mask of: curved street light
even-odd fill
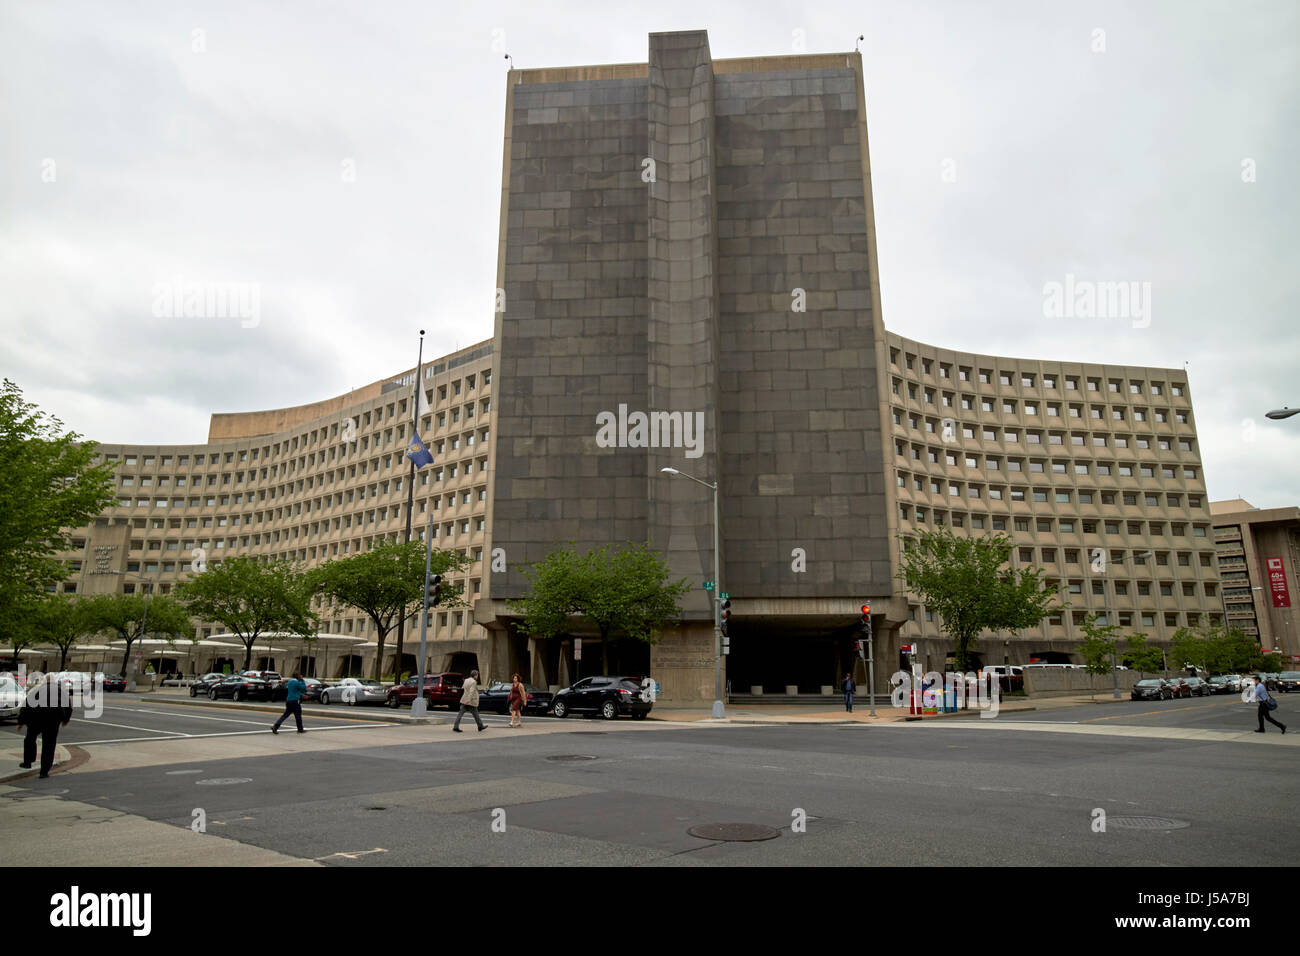
[[[1288,418],[1300,412],[1300,408],[1292,409],[1285,406],[1281,409],[1272,410],[1266,413],[1267,418],[1275,420],[1280,420]]]

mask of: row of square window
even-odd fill
[[[339,435],[340,425],[336,423],[327,429],[323,428],[271,445],[263,445],[260,450],[261,458],[269,458],[298,449],[300,444],[305,447]],[[237,452],[193,454],[193,466],[228,464],[234,463],[237,455],[239,463],[248,461],[250,454],[253,461],[259,460],[259,449],[253,448]],[[162,467],[171,467],[174,459],[178,467],[191,467],[191,454],[173,455],[127,455],[123,457],[124,464],[135,465],[142,457],[145,467],[153,466],[155,459],[160,460]],[[364,428],[385,419],[383,408],[377,408],[372,412],[358,414],[359,427]],[[387,420],[406,415],[409,400],[404,399],[387,405]],[[452,397],[461,395],[461,379],[450,384]],[[448,396],[448,386],[440,386],[437,390],[438,401],[445,401]],[[468,375],[464,380],[467,390],[475,389],[476,375]],[[482,385],[487,386],[491,381],[491,369],[481,372]],[[490,399],[480,401],[480,412],[487,413],[490,409]],[[118,454],[107,454],[100,457],[104,461],[118,461]],[[473,417],[474,402],[466,406],[466,418]],[[452,413],[452,422],[458,421],[460,409],[454,409]],[[440,428],[445,424],[445,412],[439,418]],[[431,418],[425,417],[425,428],[429,427]],[[426,400],[432,394],[426,391]]]
[[[489,438],[489,429],[484,428],[479,433],[470,432],[429,445],[430,451],[436,456],[460,450],[463,441],[465,448],[473,446],[475,442],[486,443]],[[120,480],[123,487],[133,486],[138,477],[142,487],[151,486],[156,477],[159,487],[171,485],[185,487],[189,480],[187,476],[151,476],[123,475]],[[287,476],[296,473],[298,462],[291,462],[261,468],[260,480],[275,479],[282,475]],[[235,484],[259,481],[257,469],[247,471],[229,472],[221,474],[221,485],[230,485],[233,474]],[[374,471],[404,464],[406,459],[404,451],[372,459]],[[340,468],[304,479],[298,479],[299,483],[318,477],[323,484],[327,475],[331,483],[337,478],[344,481],[344,469]],[[348,466],[346,478],[366,473],[367,461]],[[315,452],[303,460],[303,469],[316,466]],[[217,485],[217,474],[209,474],[206,483],[209,487]],[[361,439],[361,450],[368,450],[368,439]],[[145,467],[153,467],[152,458],[145,458]],[[195,487],[202,486],[201,478],[194,477]],[[325,455],[322,451],[321,465],[327,464]],[[128,463],[134,463],[134,456],[128,456]],[[330,459],[334,456],[331,448]]]
[[[1028,488],[1012,488],[1010,501],[1031,501],[1044,502],[1051,501],[1060,505],[1069,505],[1077,496],[1079,505],[1092,505],[1097,502],[1098,492],[1070,492],[1045,488],[1032,488],[1032,498],[1025,498]],[[930,485],[930,494],[943,494],[944,483],[921,475],[911,475],[911,488],[916,492],[924,492],[927,481]],[[1160,507],[1160,494],[1146,492],[1140,495],[1142,504],[1148,507]],[[1183,495],[1165,493],[1165,506],[1181,510],[1183,506]],[[1138,505],[1139,492],[1122,492],[1119,501],[1130,507]],[[1187,507],[1204,507],[1201,494],[1187,494]],[[961,483],[948,482],[948,497],[961,498]],[[1115,492],[1100,492],[1101,505],[1115,505]],[[965,496],[971,498],[979,498],[983,485],[969,485]],[[904,472],[897,476],[899,488],[906,488],[908,475]],[[999,493],[994,501],[1001,501],[1002,497]]]
[[[1012,387],[1017,381],[1016,373],[995,371],[991,369],[980,369],[975,373],[977,382],[991,385],[995,373],[1001,386]],[[1098,377],[1081,378],[1074,375],[1060,376],[1066,390],[1079,390],[1079,382],[1084,380],[1086,391],[1102,391],[1102,379]],[[1020,387],[1033,388],[1037,387],[1038,376],[1034,373],[1019,373],[1018,379]],[[1125,382],[1121,379],[1106,379],[1106,391],[1117,393],[1125,391]],[[1041,386],[1045,389],[1057,389],[1058,378],[1057,374],[1043,374]],[[1147,384],[1141,381],[1129,380],[1126,391],[1131,394],[1142,394]],[[957,369],[957,381],[971,381],[973,368],[960,365]],[[953,365],[946,363],[938,363],[939,369],[938,377],[942,379],[952,379]],[[1168,386],[1170,396],[1179,397],[1185,396],[1185,383],[1175,383]],[[1157,396],[1165,394],[1166,383],[1152,381],[1148,393]],[[905,369],[915,370],[916,356],[909,353],[903,356]],[[932,375],[932,362],[928,359],[920,359],[921,374]],[[890,362],[897,367],[899,363],[900,349],[890,347]]]
[[[1110,447],[1110,442],[1114,442],[1114,447],[1127,448],[1134,436],[1076,432],[1054,432],[1047,432],[1047,444],[1063,446],[1068,433],[1071,446],[1086,446],[1090,434],[1092,447]],[[923,420],[909,414],[907,421],[910,428],[933,434],[938,433],[946,441],[955,441],[958,422],[927,418]],[[982,440],[1020,444],[1020,428],[1004,428],[1000,439],[998,429],[979,425]],[[1172,450],[1172,440],[1148,435],[1136,437],[1135,446],[1144,449],[1155,447],[1161,450]],[[1043,432],[1025,429],[1026,444],[1043,444]],[[976,425],[960,424],[961,437],[965,439],[976,439]],[[1176,439],[1178,450],[1192,451],[1192,439]],[[891,413],[893,425],[902,427],[902,414],[896,410]]]
[[[1167,423],[1170,419],[1170,409],[1137,407],[1132,409],[1133,422],[1144,422]],[[993,414],[1000,408],[1002,414],[1015,415],[1020,404],[1018,399],[1000,399],[996,404],[994,399],[980,398],[980,411]],[[1126,421],[1129,408],[1110,405],[1110,419],[1116,421]],[[1088,418],[1100,420],[1105,418],[1107,406],[1087,405]],[[1083,419],[1085,406],[1081,404],[1066,405],[1067,417]],[[1023,414],[1027,416],[1038,416],[1040,402],[1027,400],[1023,404]],[[1043,403],[1047,417],[1061,417],[1061,404]],[[961,395],[960,408],[965,411],[974,411],[975,396]],[[1186,411],[1174,410],[1173,419],[1180,424],[1188,424],[1191,418]],[[942,393],[942,406],[952,408],[955,396],[951,393]],[[934,392],[927,390],[923,393],[926,404],[934,404]],[[917,400],[916,386],[908,384],[908,399]],[[893,382],[893,394],[901,397],[899,380]],[[895,412],[895,424],[899,424],[898,412]],[[916,417],[912,416],[914,428]]]
[[[1133,627],[1136,619],[1142,627],[1156,627],[1157,616],[1161,618],[1166,628],[1179,628],[1181,616],[1179,612],[1165,612],[1161,613],[1144,611],[1140,612],[1136,616],[1130,611],[1119,611],[1115,616],[1120,627]],[[1221,621],[1222,615],[1214,613],[1187,612],[1185,616],[1186,625],[1190,627],[1199,626],[1204,620],[1213,623]],[[1072,623],[1076,626],[1084,625],[1090,611],[1072,610],[1070,614]],[[1047,624],[1059,626],[1064,624],[1064,614],[1062,610],[1047,616]],[[1106,611],[1097,612],[1097,623],[1104,625],[1108,623],[1109,617]],[[928,610],[924,612],[924,620],[931,623],[934,619],[933,612]],[[909,621],[917,622],[916,609],[912,608],[909,613]]]
[[[971,528],[977,530],[1007,531],[1010,524],[1011,529],[1018,532],[1029,532],[1065,534],[1076,533],[1076,526],[1082,534],[1098,534],[1099,521],[1089,519],[1032,519],[1025,517],[1013,517],[971,514],[969,518]],[[942,527],[948,522],[942,510],[899,504],[898,515],[901,521],[913,520],[919,524],[928,523],[927,519],[933,509],[934,525]],[[1121,534],[1120,522],[1102,521],[1105,534]],[[965,527],[966,515],[954,512],[951,516],[951,526],[957,528]],[[1186,537],[1186,525],[1183,523],[1171,523],[1172,536]],[[1141,530],[1131,530],[1140,523],[1124,522],[1126,534],[1141,535]],[[1205,526],[1193,525],[1192,537],[1206,537]],[[1163,535],[1163,523],[1150,523],[1152,535]],[[1053,522],[1058,525],[1053,531]]]
[[[312,490],[311,478],[300,480],[296,489],[290,484],[267,490],[249,491],[246,503],[242,492],[231,495],[209,496],[202,499],[196,497],[187,499],[175,498],[169,499],[172,508],[189,507],[250,504],[259,501],[275,500],[277,496],[282,497]],[[420,484],[426,487],[432,482],[442,482],[456,479],[462,472],[466,475],[474,473],[474,459],[469,459],[460,463],[437,468],[431,472],[420,470]],[[168,499],[134,498],[135,507],[168,507]],[[118,507],[132,507],[133,498],[120,498]],[[479,471],[487,470],[487,458],[478,459]],[[395,479],[393,494],[402,489],[401,479]],[[354,490],[337,495],[347,494],[349,503]],[[321,484],[325,483],[324,476],[320,476]],[[296,506],[301,510],[301,502]]]
[[[1090,475],[1132,477],[1136,468],[1138,477],[1155,478],[1157,466],[1144,464],[1105,462],[1028,459],[1028,473]],[[938,451],[913,444],[910,448],[911,459],[920,462],[922,449],[926,452],[926,460],[935,464],[939,463]],[[984,460],[984,471],[1001,471],[1002,458],[987,455]],[[1013,473],[1024,471],[1025,459],[1006,458],[1007,471]],[[1166,479],[1176,479],[1180,466],[1160,465],[1160,477]],[[1196,481],[1199,471],[1195,466],[1181,466],[1182,478]],[[907,446],[901,442],[896,442],[896,456],[907,458]],[[972,456],[963,456],[966,467],[977,468],[979,459]],[[957,465],[956,454],[943,452],[945,462],[952,467]]]

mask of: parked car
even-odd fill
[[[1278,691],[1285,693],[1289,693],[1295,691],[1300,690],[1300,671],[1288,671],[1279,674],[1277,679]]]
[[[273,701],[284,701],[287,697],[287,690],[284,685],[284,680],[278,672],[270,671],[248,670],[240,672],[241,675],[252,679],[264,681],[271,690],[267,699]]]
[[[557,718],[564,718],[570,713],[588,713],[597,714],[606,719],[614,719],[620,715],[630,715],[636,719],[644,719],[653,706],[641,688],[641,679],[633,677],[599,676],[585,678],[557,693],[552,702],[552,711]]]
[[[1211,692],[1208,682],[1198,677],[1189,677],[1182,679],[1184,683],[1190,686],[1191,690],[1193,696],[1209,696]]]
[[[1226,676],[1219,675],[1210,678],[1208,682],[1212,694],[1226,694],[1232,692],[1232,688]]]
[[[211,672],[200,677],[191,682],[189,688],[190,696],[193,698],[201,695],[208,696],[208,693],[214,685],[218,684],[227,679],[230,675],[222,673]]]
[[[1165,681],[1158,679],[1139,680],[1131,689],[1131,700],[1164,699],[1169,699],[1173,696],[1171,690]]]
[[[0,721],[18,718],[23,704],[25,695],[23,690],[12,676],[0,677]]]
[[[274,687],[266,681],[242,674],[228,675],[221,681],[210,686],[208,690],[208,699],[215,700],[228,698],[235,701],[255,700],[266,701],[271,699]]]
[[[1172,678],[1167,682],[1172,692],[1173,697],[1178,698],[1191,698],[1193,695],[1192,687],[1187,683],[1188,679],[1180,678]]]
[[[306,686],[301,699],[307,701],[318,701],[325,686],[323,681],[314,677],[307,677],[302,679]]]
[[[480,711],[506,714],[510,711],[508,703],[512,682],[495,682],[480,694]],[[550,692],[542,690],[532,685],[524,684],[525,702],[523,713],[544,715],[548,713],[554,697]]]
[[[321,693],[320,702],[326,705],[333,703],[346,703],[350,705],[376,703],[385,703],[387,698],[387,690],[378,680],[362,678],[344,678],[336,684],[325,688]]]
[[[127,682],[123,676],[118,674],[109,674],[105,673],[96,675],[96,679],[102,678],[102,687],[105,692],[125,692]]]
[[[445,673],[441,674],[426,674],[424,678],[424,693],[429,707],[445,706],[451,709],[458,709],[461,696],[463,692],[464,676],[458,673]],[[418,677],[413,676],[387,691],[386,703],[394,709],[413,702],[417,693]]]
[[[1235,693],[1239,693],[1242,689],[1242,684],[1243,676],[1235,674],[1222,675],[1228,685],[1228,692]]]

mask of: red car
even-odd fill
[[[463,690],[464,676],[455,672],[443,674],[426,674],[424,680],[424,689],[425,697],[430,707],[443,706],[453,709],[458,709]],[[397,709],[403,705],[412,703],[416,698],[418,677],[411,677],[389,690],[386,702],[390,708]]]
[[[1174,678],[1167,682],[1174,698],[1191,698],[1194,694],[1192,686],[1182,679],[1178,678]]]

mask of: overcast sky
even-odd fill
[[[418,328],[427,328],[426,356],[492,336],[507,51],[519,68],[646,60],[648,32],[707,28],[714,58],[849,51],[862,33],[884,320],[892,331],[934,345],[1009,356],[1187,368],[1211,498],[1243,496],[1262,508],[1300,504],[1300,418],[1270,423],[1265,410],[1300,403],[1300,284],[1297,174],[1300,145],[1300,4],[1279,2],[991,2],[653,3],[145,2],[118,4],[6,0],[0,17],[0,372],[75,430],[102,442],[202,443],[211,412],[268,409],[324,399],[414,365]],[[1150,283],[1149,317],[1045,317],[1044,285],[1075,280]],[[192,283],[242,283],[259,296],[239,318],[169,317],[163,292]]]

